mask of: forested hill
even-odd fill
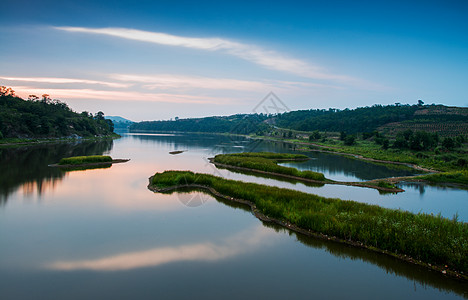
[[[132,124],[129,128],[132,131],[166,131],[189,132],[224,133],[248,134],[262,129],[266,129],[268,126],[262,122],[268,119],[268,116],[263,114],[240,114],[229,116],[182,119],[175,118],[177,119],[173,121],[146,121]]]
[[[391,105],[385,106],[379,105],[375,105],[371,107],[365,107],[353,109],[338,110],[334,109],[322,110],[308,110],[288,112],[277,116],[275,123],[278,127],[282,127],[302,131],[312,131],[316,130],[323,131],[344,132],[353,134],[363,132],[369,132],[377,130],[382,131],[390,131],[410,129],[416,130],[437,131],[463,131],[457,134],[468,134],[468,108],[450,107],[439,105]]]
[[[443,136],[456,136],[460,134],[468,134],[468,108],[450,107],[439,105],[420,105],[390,105],[386,106],[378,105],[353,109],[340,110],[336,109],[314,109],[288,112],[277,115],[252,114],[248,115],[236,115],[224,117],[211,117],[191,119],[177,119],[173,121],[149,121],[131,124],[130,130],[137,131],[166,131],[207,132],[220,133],[225,132],[241,134],[257,133],[272,130],[276,127],[301,131],[312,131],[345,132],[351,134],[366,132],[381,131],[392,134],[408,129],[437,132]]]
[[[37,97],[30,97],[29,101],[15,96],[13,91],[5,89],[3,86],[0,92],[0,138],[48,138],[65,137],[75,135],[83,137],[98,136],[109,135],[113,133],[113,125],[112,121],[104,119],[104,114],[100,111],[94,116],[87,112],[78,113],[74,112],[64,103],[57,100],[51,100],[46,94],[41,100]]]

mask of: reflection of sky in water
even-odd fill
[[[462,292],[459,284],[438,275],[421,271],[413,266],[376,254],[328,242],[313,240],[299,242],[285,231],[265,227],[247,210],[219,203],[209,196],[202,196],[209,201],[198,207],[188,207],[184,204],[189,194],[155,194],[147,190],[148,176],[169,169],[190,170],[218,175],[231,179],[239,179],[293,188],[326,196],[364,201],[390,207],[399,206],[418,211],[418,207],[439,211],[448,207],[446,214],[451,215],[451,209],[456,206],[463,210],[460,199],[467,195],[465,191],[427,187],[422,195],[416,187],[407,187],[407,192],[396,195],[379,195],[376,190],[334,186],[312,187],[234,173],[216,168],[205,159],[221,152],[238,152],[244,148],[232,147],[227,138],[195,136],[142,136],[133,135],[116,141],[110,153],[115,158],[131,158],[129,162],[115,165],[107,169],[69,172],[58,181],[43,181],[46,186],[40,194],[33,192],[37,185],[36,181],[28,181],[9,193],[1,210],[0,223],[0,298],[29,298],[25,295],[42,295],[46,298],[114,298],[118,296],[141,299],[164,295],[168,298],[226,298],[267,297],[370,298],[378,294],[383,298],[392,299],[399,297],[416,299],[451,298]],[[178,155],[169,155],[170,150],[190,150]],[[287,147],[277,146],[276,151],[289,152]],[[17,288],[23,286],[28,281],[28,290]],[[460,213],[466,220],[466,211]],[[222,145],[213,149],[212,144]],[[442,206],[439,198],[445,199]],[[377,284],[369,286],[369,281]]]

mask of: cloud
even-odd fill
[[[261,91],[271,89],[271,85],[262,82],[220,78],[201,77],[177,75],[160,74],[148,76],[149,75],[123,74],[115,74],[110,76],[111,78],[119,81],[132,82],[145,83],[144,87],[150,89],[164,89],[197,88],[204,89],[227,90],[236,90]]]
[[[140,30],[124,28],[95,28],[73,27],[54,27],[55,29],[70,32],[105,35],[126,39],[139,41],[162,45],[173,46],[210,51],[221,51],[269,69],[280,71],[311,79],[330,81],[342,83],[359,87],[372,89],[381,88],[380,86],[361,79],[345,75],[335,74],[330,73],[321,67],[313,65],[306,61],[286,56],[274,51],[264,49],[255,45],[242,43],[220,38],[198,38],[178,36],[165,33],[144,31]]]
[[[235,102],[233,99],[220,97],[200,96],[181,94],[159,93],[148,93],[125,91],[106,91],[90,89],[42,89],[25,86],[15,86],[11,87],[16,91],[16,94],[26,99],[31,94],[49,94],[51,98],[68,99],[91,99],[98,100],[121,101],[130,101],[135,100],[139,101],[158,102],[170,103],[213,104],[221,105],[226,104],[231,104]]]
[[[0,79],[11,81],[29,82],[44,83],[51,83],[66,84],[70,83],[79,84],[94,84],[107,86],[117,88],[126,88],[130,86],[129,84],[117,83],[101,81],[81,79],[67,78],[61,78],[39,77],[0,77]]]
[[[273,242],[275,236],[275,232],[261,225],[255,228],[245,231],[224,240],[217,244],[208,242],[172,247],[162,247],[141,251],[128,252],[94,259],[82,260],[56,261],[45,266],[46,269],[65,271],[83,270],[102,271],[120,271],[146,267],[155,267],[169,263],[183,261],[216,261],[243,254],[254,250]]]

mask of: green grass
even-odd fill
[[[460,171],[455,171],[439,173],[420,176],[417,178],[420,178],[431,182],[438,183],[444,183],[449,182],[463,184],[468,185],[468,170],[462,170]]]
[[[109,156],[96,155],[92,156],[79,156],[66,158],[62,158],[59,163],[59,165],[78,165],[92,163],[108,162],[112,162],[112,158]]]
[[[360,242],[368,246],[398,254],[408,255],[423,262],[439,265],[447,265],[452,269],[464,272],[468,272],[468,224],[457,221],[455,216],[453,221],[440,216],[434,216],[420,213],[418,214],[350,201],[327,198],[292,190],[257,184],[225,179],[206,174],[198,174],[188,171],[167,171],[162,173],[156,173],[152,179],[152,185],[163,188],[189,184],[198,184],[213,188],[221,194],[235,198],[247,200],[255,204],[260,211],[267,216],[292,223],[302,228],[343,239]]]
[[[381,146],[369,141],[358,140],[354,146],[345,146],[342,141],[331,140],[324,143],[320,142],[315,142],[316,144],[324,146],[330,151],[361,155],[364,157],[380,160],[414,164],[423,167],[443,171],[455,171],[468,168],[468,166],[463,168],[457,163],[460,159],[468,161],[468,153],[464,150],[457,152],[458,151],[453,151],[448,154],[437,154],[433,151],[415,151],[390,148],[385,150]]]
[[[309,159],[306,155],[298,154],[286,154],[266,152],[261,152],[257,153],[253,152],[245,152],[247,153],[225,154],[215,155],[214,162],[237,167],[241,167],[250,169],[263,171],[298,177],[320,181],[324,181],[325,179],[324,174],[311,171],[301,171],[295,168],[280,166],[276,162],[283,161],[305,160]]]

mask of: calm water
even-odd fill
[[[313,187],[216,169],[205,159],[219,153],[267,150],[281,152],[293,152],[288,144],[254,142],[246,140],[231,140],[227,137],[199,135],[143,135],[129,134],[116,141],[39,146],[0,150],[0,299],[67,299],[100,298],[124,299],[185,298],[325,298],[368,299],[372,298],[453,299],[468,297],[468,286],[438,274],[374,253],[335,243],[311,239],[261,222],[243,207],[220,202],[209,196],[197,192],[167,195],[155,194],[147,190],[148,179],[154,172],[172,169],[198,171],[237,179],[293,188],[327,196],[361,201],[419,212],[436,213],[449,217],[458,212],[460,220],[468,221],[468,191],[419,185],[403,185],[406,192],[396,195],[381,195],[375,190],[336,186]],[[310,154],[314,159],[311,167],[323,171],[328,178],[351,181],[399,175],[401,171],[329,155]],[[102,169],[65,172],[47,167],[64,156],[109,154],[116,158],[131,158],[130,162]],[[179,155],[169,155],[172,150],[189,150]]]

